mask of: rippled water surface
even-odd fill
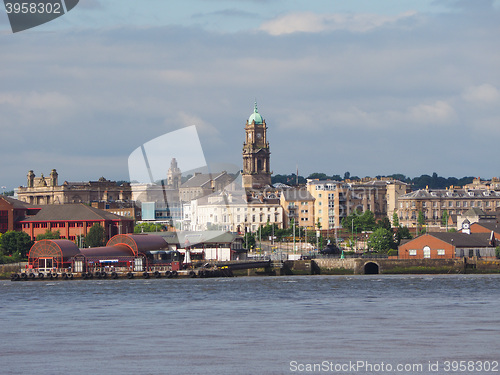
[[[424,371],[407,373],[436,373],[428,370],[429,361],[440,364],[440,374],[444,373],[443,361],[500,361],[500,275],[384,276],[360,276],[245,277],[210,279],[159,279],[44,281],[21,282],[1,281],[0,310],[0,374],[264,374],[329,373],[325,371],[307,372],[307,364],[356,362],[403,364],[423,364]],[[355,373],[390,373],[364,369]]]

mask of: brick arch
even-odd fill
[[[363,273],[366,274],[379,274],[380,272],[380,266],[377,262],[371,261],[367,261],[363,266]]]

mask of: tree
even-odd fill
[[[36,237],[36,241],[38,241],[46,239],[60,239],[60,231],[58,230],[54,232],[53,232],[49,229],[47,229],[44,234],[41,234]]]
[[[374,251],[379,252],[385,252],[389,251],[392,247],[393,243],[393,236],[392,231],[390,231],[385,228],[378,228],[371,234],[368,240],[367,244],[368,248]]]
[[[327,180],[328,178],[328,177],[325,173],[321,173],[315,172],[311,174],[306,178],[308,179],[312,179]]]
[[[394,247],[396,247],[400,245],[402,239],[411,239],[413,238],[408,228],[409,227],[404,226],[404,227],[399,226],[396,230],[394,237],[395,239]]]
[[[392,226],[396,228],[399,227],[400,223],[399,225],[399,218],[397,214],[397,211],[394,211],[393,215],[393,219]]]
[[[384,228],[390,231],[392,231],[392,226],[390,221],[388,217],[383,217],[383,218],[379,220],[376,224],[376,228]]]
[[[134,228],[134,233],[153,232],[155,232],[164,231],[164,227],[162,224],[156,223],[139,223],[141,224],[137,224]]]
[[[425,233],[424,227],[425,225],[425,217],[422,211],[420,211],[418,212],[417,223],[419,228],[420,226],[420,233]]]
[[[444,210],[442,213],[441,223],[443,227],[447,226],[449,215],[447,210]]]
[[[96,223],[90,229],[86,237],[85,238],[85,244],[90,247],[99,247],[104,245],[105,239],[105,230],[101,225]]]
[[[356,210],[342,220],[342,226],[350,232],[354,231],[355,232],[360,233],[363,231],[372,231],[376,227],[376,223],[374,214],[369,209],[362,214],[360,210]]]
[[[247,249],[250,249],[255,248],[256,241],[255,238],[255,234],[254,234],[250,232],[246,232],[244,236],[244,244]]]
[[[12,256],[16,254],[21,258],[25,258],[29,250],[33,244],[33,242],[28,234],[24,232],[12,231],[8,231],[2,235],[0,239],[0,246],[3,250],[5,255]]]
[[[496,258],[499,259],[500,259],[500,246],[497,246],[495,250]]]

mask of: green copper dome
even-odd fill
[[[258,113],[257,104],[255,101],[254,111],[250,116],[248,120],[249,125],[253,121],[255,121],[255,124],[263,124],[263,120],[262,116]]]

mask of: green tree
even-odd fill
[[[392,226],[390,221],[388,217],[383,217],[383,218],[379,220],[376,224],[376,228],[384,228],[390,231],[392,231]]]
[[[244,236],[244,245],[247,249],[251,249],[255,248],[256,241],[255,236],[255,234],[250,232],[246,232]]]
[[[33,244],[33,242],[28,234],[24,232],[12,231],[8,231],[1,236],[0,248],[1,247],[5,255],[12,256],[16,254],[21,258],[25,258],[29,250]]]
[[[393,232],[385,228],[378,228],[371,234],[368,240],[367,244],[368,248],[374,251],[382,253],[388,251],[392,248],[393,244]]]
[[[308,179],[312,179],[327,180],[328,178],[328,177],[325,173],[321,173],[315,172],[311,174],[306,178]]]
[[[38,241],[46,239],[60,239],[60,231],[58,230],[54,232],[53,232],[49,229],[47,229],[44,234],[41,234],[36,237],[36,241]]]
[[[496,258],[499,259],[500,259],[500,246],[497,246],[495,250]]]
[[[392,226],[396,228],[398,228],[400,224],[399,223],[399,218],[397,214],[397,211],[394,211],[393,215],[393,219]]]
[[[363,231],[372,231],[376,227],[376,223],[374,215],[369,209],[362,214],[360,210],[356,210],[342,220],[342,226],[351,233],[354,229],[354,232],[359,233]]]
[[[139,223],[141,224],[137,224],[134,228],[134,233],[153,232],[158,232],[166,230],[163,224],[155,223]]]
[[[99,247],[104,245],[105,241],[105,230],[101,225],[96,223],[90,229],[86,237],[85,238],[85,244],[90,247]]]
[[[443,227],[447,226],[449,215],[447,210],[444,210],[442,213],[441,224]]]
[[[397,248],[400,244],[402,239],[411,239],[413,238],[408,228],[409,227],[403,226],[405,227],[398,226],[394,234],[394,246],[392,247]]]
[[[421,234],[425,233],[425,227],[424,229],[425,223],[425,217],[422,211],[419,211],[418,213],[417,222],[419,229],[420,227],[420,232]]]

